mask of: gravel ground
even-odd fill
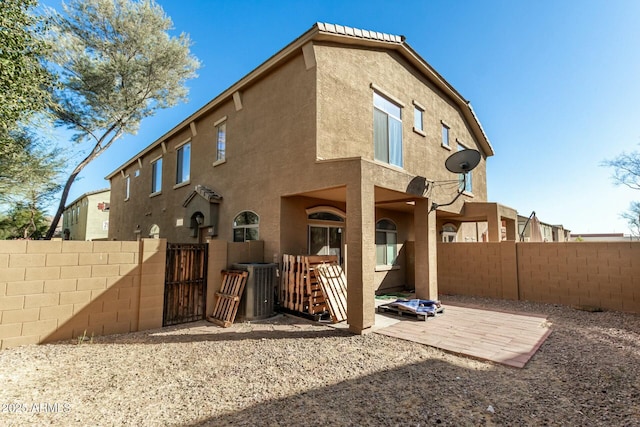
[[[241,323],[224,330],[204,321],[160,330],[96,338],[91,342],[70,342],[17,348],[0,351],[0,425],[136,425],[239,426],[392,425],[591,425],[640,426],[640,316],[613,312],[588,312],[561,306],[461,297],[443,297],[443,301],[467,303],[505,310],[546,314],[554,331],[523,370],[447,354],[437,349],[376,334],[360,336],[282,315],[262,322]]]

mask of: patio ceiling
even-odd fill
[[[420,197],[410,194],[379,187],[374,187],[375,203],[375,207],[391,210],[412,213],[414,209],[414,201]],[[309,191],[297,194],[294,196],[300,196],[338,202],[346,202],[346,186],[327,188]]]

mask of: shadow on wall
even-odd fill
[[[135,274],[121,278],[105,290],[85,290],[77,292],[69,296],[61,295],[61,305],[57,307],[62,311],[71,305],[75,306],[84,305],[82,309],[76,312],[66,321],[58,326],[56,330],[43,339],[42,343],[72,339],[85,335],[88,337],[133,332],[139,330],[140,288],[139,279]],[[87,304],[86,299],[92,299]],[[92,294],[99,294],[92,298]],[[160,316],[160,326],[161,326],[162,320]]]
[[[62,314],[73,308],[73,315],[66,321],[60,322],[55,331],[44,338],[42,342],[72,339],[80,336],[105,335],[131,332],[161,327],[164,304],[164,287],[166,256],[166,239],[143,239],[139,246],[139,253],[132,258],[133,264],[124,263],[104,266],[105,269],[115,268],[120,276],[85,278],[78,278],[75,291],[60,293],[60,300],[57,309],[61,311],[59,319],[64,318]],[[92,266],[92,273],[101,271],[99,266]],[[118,260],[119,255],[109,255],[109,259]]]
[[[410,279],[414,277],[414,261],[410,256],[413,242],[405,242],[401,247],[398,253],[394,268],[386,271],[376,271],[376,295],[386,294],[385,293],[402,291],[414,289],[414,280]]]

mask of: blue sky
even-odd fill
[[[619,216],[640,193],[611,183],[611,170],[601,166],[601,162],[622,152],[640,149],[640,2],[636,0],[528,1],[506,0],[448,0],[390,2],[375,0],[242,1],[158,0],[173,21],[176,33],[187,32],[193,41],[192,52],[203,62],[197,79],[187,82],[191,90],[189,103],[165,110],[143,121],[138,135],[124,137],[83,171],[71,191],[68,202],[88,191],[109,187],[104,177],[319,21],[407,36],[406,41],[472,104],[497,154],[488,160],[488,199],[514,208],[527,217],[534,209],[543,222],[564,225],[575,233],[629,232],[625,222]],[[45,3],[55,7],[60,4],[49,0]]]

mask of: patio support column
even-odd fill
[[[487,215],[488,231],[487,229],[488,237],[488,242],[501,242],[501,224],[500,217],[498,214],[497,209],[488,212]]]
[[[347,185],[346,208],[347,213],[346,224],[346,258],[347,280],[347,322],[351,332],[362,334],[375,323],[375,291],[374,282],[375,260],[375,197],[373,184],[363,182]]]
[[[511,241],[517,241],[516,222],[514,219],[506,218],[505,217],[506,229],[506,240]]]
[[[438,298],[437,275],[437,243],[436,220],[436,210],[430,212],[431,201],[428,199],[420,199],[415,201],[414,214],[415,244],[415,283],[416,297],[420,299],[430,299],[435,300]]]

